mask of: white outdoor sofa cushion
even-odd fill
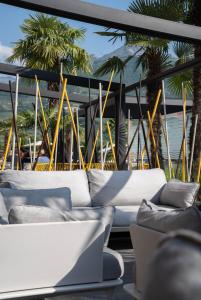
[[[44,172],[36,171],[21,171],[7,170],[0,173],[0,182],[10,182],[12,189],[22,189],[26,190],[31,189],[50,189],[62,187],[68,187],[71,191],[71,200],[73,206],[82,207],[86,207],[91,206],[91,198],[89,193],[87,176],[85,172],[81,170],[71,171],[58,171],[54,172],[42,171]]]
[[[92,206],[105,206],[109,205],[120,206],[131,206],[140,205],[143,199],[149,200],[158,203],[161,190],[166,183],[166,178],[164,172],[160,169],[143,170],[131,171],[109,171],[95,170],[95,169],[88,172],[88,176],[90,193],[92,202]]]

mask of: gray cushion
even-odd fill
[[[136,223],[137,215],[139,208],[139,206],[116,206],[115,209],[115,213],[114,218],[113,227],[129,227],[131,224]]]
[[[119,253],[108,248],[104,248],[103,257],[103,281],[111,280],[115,280],[116,279],[121,278],[124,273],[124,263],[122,257]]]
[[[71,203],[71,196],[69,188],[61,188],[36,190],[18,190],[12,189],[0,188],[0,219],[4,222],[2,223],[8,222],[8,213],[10,209],[14,206],[19,205],[29,205],[44,206],[53,208],[61,210],[70,210],[72,206]]]
[[[176,209],[169,211],[155,205],[149,201],[143,200],[138,212],[137,219],[137,224],[160,232],[166,233],[173,230],[182,229],[187,229],[199,232],[201,233],[201,219],[199,210],[193,206],[183,209]]]
[[[38,171],[13,171],[7,170],[0,173],[0,182],[9,182],[13,189],[48,189],[53,188],[66,187],[70,188],[71,192],[71,198],[73,206],[91,206],[91,200],[88,187],[88,182],[86,173],[82,170],[72,171],[55,171],[51,172],[45,171],[42,172]]]
[[[112,171],[92,170],[87,173],[89,182],[90,192],[91,197],[93,206],[102,206],[113,205],[117,206],[136,205],[140,205],[142,200],[145,198],[154,202],[158,202],[161,189],[166,183],[166,179],[165,175],[163,171],[159,169],[151,169],[153,170],[131,171]]]
[[[16,206],[10,209],[8,217],[9,223],[10,224],[16,224],[37,223],[58,222],[72,221],[75,221],[71,216],[70,212],[66,211],[61,211],[57,209],[53,209],[48,207],[38,206],[33,206],[19,205],[21,206]]]
[[[169,181],[165,186],[162,191],[160,197],[160,203],[162,204],[171,205],[175,207],[182,208],[192,206],[199,190],[199,184],[197,183],[186,183],[179,181]]]
[[[73,218],[80,221],[93,220],[101,220],[105,227],[105,244],[107,244],[109,239],[110,234],[113,222],[114,212],[115,211],[114,207],[110,206],[109,207],[105,207],[87,208],[72,208],[74,209],[70,212],[72,217]]]

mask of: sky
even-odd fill
[[[0,3],[0,62],[3,62],[12,52],[13,43],[19,39],[24,37],[23,36],[20,29],[20,25],[22,24],[24,19],[28,18],[30,14],[34,14],[34,12],[27,10],[10,6]],[[95,55],[96,57],[100,57],[115,50],[116,49],[122,46],[122,43],[120,42],[113,44],[108,42],[108,39],[97,35],[95,32],[104,30],[104,28],[102,27],[65,19],[61,19],[65,22],[68,22],[72,26],[78,28],[86,28],[86,36],[85,40],[81,42],[80,46],[84,48],[91,54]],[[126,10],[131,2],[131,0],[87,0],[86,2],[108,6],[115,8]]]

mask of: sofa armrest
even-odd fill
[[[134,224],[130,227],[130,233],[133,246],[135,252],[136,260],[136,286],[137,290],[141,292],[143,289],[145,283],[147,270],[150,260],[159,242],[164,236],[165,234]]]
[[[79,284],[98,282],[102,282],[102,261],[104,238],[104,229],[101,223],[97,221],[87,221],[85,222],[45,223],[37,224],[10,225],[0,226],[0,239],[1,243],[0,252],[0,264],[1,268],[0,277],[0,293],[15,291],[53,287],[65,286]]]

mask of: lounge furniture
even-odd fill
[[[167,300],[171,299],[172,300],[199,300],[201,293],[201,235],[191,231],[183,230],[173,232],[165,237],[155,252],[154,256],[151,261],[148,270],[147,278],[143,294],[141,300],[156,300],[160,299]]]
[[[144,200],[139,210],[137,220],[137,224],[130,225],[130,233],[133,246],[135,250],[136,263],[135,286],[135,292],[138,291],[138,298],[140,300],[141,294],[144,290],[147,277],[147,273],[150,262],[156,250],[159,243],[169,232],[173,232],[180,229],[191,230],[194,232],[201,233],[201,216],[199,211],[195,206],[188,207],[184,209],[172,208],[168,211],[164,209],[163,210],[150,203],[146,203]]]
[[[115,288],[122,284],[121,277],[123,273],[123,262],[120,255],[109,249],[103,249],[104,239],[104,228],[101,222],[94,221],[78,222],[45,223],[37,224],[7,225],[0,226],[0,238],[1,242],[0,253],[0,299],[41,299],[58,295],[65,294],[70,295],[74,293],[79,293],[102,290],[107,291],[108,299],[112,299],[112,295]]]
[[[12,189],[46,189],[62,187],[68,187],[71,191],[71,197],[73,208],[83,207],[82,208],[88,207],[107,206],[111,205],[115,206],[115,213],[112,231],[129,231],[129,226],[136,222],[136,218],[139,207],[143,199],[151,200],[155,203],[159,203],[160,192],[166,183],[166,178],[163,170],[157,169],[151,169],[153,170],[131,171],[110,171],[92,170],[87,173],[81,170],[73,171],[55,171],[51,172],[23,171],[13,171],[7,170],[0,173],[0,183],[9,183]]]

